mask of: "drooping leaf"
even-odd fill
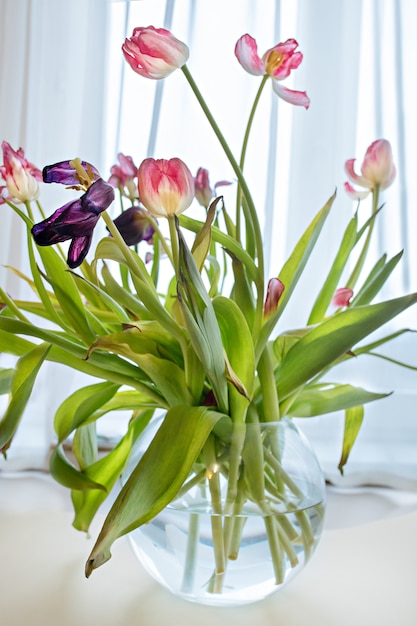
[[[72,490],[72,499],[75,511],[75,517],[73,523],[74,527],[83,531],[88,531],[91,522],[100,506],[117,482],[129,456],[133,445],[138,437],[149,422],[154,412],[153,410],[146,410],[144,411],[137,411],[137,415],[130,421],[127,433],[122,437],[115,448],[102,458],[89,467],[85,469],[85,474],[92,480],[106,486],[106,492],[99,490]]]
[[[86,576],[90,575],[92,571],[108,560],[111,556],[110,548],[116,539],[153,518],[173,499],[184,482],[216,422],[221,418],[223,414],[210,411],[204,407],[177,406],[168,411],[160,428],[116,499],[105,521],[99,536],[86,564]]]
[[[342,452],[338,467],[339,471],[343,476],[343,469],[346,464],[362,424],[364,414],[364,410],[363,406],[358,406],[346,410],[345,414],[344,435],[343,437]]]
[[[279,396],[282,400],[332,364],[345,353],[351,350],[357,343],[410,306],[417,302],[417,292],[406,296],[380,303],[361,307],[352,307],[324,321],[306,334],[289,350],[277,371],[277,383]]]
[[[50,458],[49,468],[52,476],[59,484],[71,489],[81,490],[98,489],[102,491],[106,491],[106,488],[101,484],[91,479],[84,473],[76,468],[68,459],[65,454],[62,444],[60,444],[53,451]]]
[[[9,447],[20,422],[31,394],[38,372],[50,349],[50,345],[45,343],[38,346],[20,358],[16,365],[11,383],[11,398],[8,406],[0,422],[0,451],[4,454]]]
[[[137,364],[142,373],[146,375],[146,379],[152,381],[156,387],[156,391],[161,397],[161,406],[171,406],[177,404],[192,404],[193,400],[186,384],[184,369],[172,361],[165,358],[159,357],[154,353],[158,351],[158,345],[139,332],[125,331],[125,332],[108,335],[97,340],[90,349],[89,354],[98,349],[108,351],[123,356]]]
[[[92,414],[100,408],[114,396],[120,386],[110,382],[103,382],[97,384],[89,385],[77,390],[64,400],[58,408],[55,415],[54,422],[55,431],[58,437],[58,443],[63,441],[77,428],[81,426],[88,421]]]
[[[347,384],[339,384],[325,383],[318,385],[313,385],[302,390],[297,396],[286,412],[286,414],[292,417],[311,417],[323,414],[334,412],[351,408],[386,397],[391,393],[380,393],[370,392],[364,389]]]

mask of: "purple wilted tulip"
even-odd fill
[[[44,168],[44,182],[59,182],[65,184],[71,184],[78,189],[86,189],[85,193],[79,198],[68,203],[58,209],[49,217],[32,227],[32,234],[38,246],[47,246],[66,241],[72,240],[68,252],[67,263],[70,268],[75,268],[79,266],[86,256],[90,247],[94,230],[101,213],[108,208],[114,199],[114,192],[113,187],[100,178],[96,169],[90,164],[77,160],[71,161],[66,161]]]
[[[132,206],[121,213],[114,221],[114,223],[128,246],[135,245],[143,241],[150,242],[154,233],[154,229],[149,220],[149,214],[143,207],[137,206]]]

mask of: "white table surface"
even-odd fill
[[[6,480],[0,478],[0,623],[9,626],[154,626],[169,624],[185,626],[230,626],[231,619],[240,626],[417,626],[417,508],[415,494],[403,500],[401,506],[395,501],[390,510],[388,500],[365,512],[363,520],[354,519],[347,509],[353,501],[337,492],[330,496],[328,522],[317,551],[305,569],[283,590],[260,603],[229,609],[201,607],[176,598],[153,581],[141,567],[125,539],[120,539],[113,545],[113,559],[92,574],[88,581],[84,576],[84,566],[99,527],[95,524],[90,539],[71,527],[72,516],[65,492],[49,482],[34,479]],[[339,517],[342,497],[346,515]],[[352,526],[341,527],[343,518]],[[366,500],[372,500],[372,491]]]

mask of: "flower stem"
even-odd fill
[[[256,249],[258,268],[258,275],[255,282],[258,297],[253,332],[254,336],[257,337],[262,323],[264,288],[264,263],[262,234],[254,202],[242,171],[222,133],[186,65],[181,68],[204,113],[210,124],[230,163],[236,175],[246,201],[245,206],[252,224],[256,245]]]
[[[269,76],[265,75],[263,77],[251,109],[244,136],[241,152],[239,167],[243,173],[249,138],[255,114],[263,90]],[[241,227],[240,223],[242,196],[242,189],[240,183],[238,183],[236,206],[236,237],[240,242],[240,233]]]
[[[197,564],[198,543],[199,535],[199,515],[195,513],[190,513],[189,524],[187,536],[187,544],[184,568],[183,579],[181,589],[182,593],[192,593],[194,585],[195,575]]]
[[[361,252],[354,268],[345,286],[353,289],[358,279],[364,265],[372,236],[373,231],[375,224],[375,218],[370,223],[366,239]],[[380,190],[378,184],[373,191],[372,215],[374,218],[378,209],[379,195]]]

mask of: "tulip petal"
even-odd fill
[[[92,230],[89,235],[81,237],[75,237],[72,241],[68,251],[67,263],[70,268],[74,269],[80,265],[81,265],[87,254],[91,245],[93,232],[92,234]]]
[[[370,192],[369,190],[365,191],[357,191],[349,182],[345,182],[344,184],[344,188],[346,192],[351,198],[353,200],[359,201],[364,199],[368,196]]]
[[[253,75],[265,75],[265,68],[263,60],[260,57],[258,53],[256,40],[248,34],[244,34],[237,42],[235,48],[235,55],[242,67],[249,73]]]
[[[79,179],[75,168],[71,165],[72,161],[68,160],[45,166],[42,173],[44,183],[58,183],[66,185],[79,185]],[[98,171],[94,166],[87,162],[81,160],[81,165],[85,170],[90,169],[96,179],[100,178],[100,175]]]
[[[345,162],[345,171],[350,180],[356,184],[365,188],[370,189],[372,188],[372,182],[364,177],[357,174],[354,169],[354,166],[356,159],[350,159]]]
[[[90,186],[86,192],[80,199],[82,204],[82,208],[86,211],[93,213],[97,215],[107,209],[114,200],[114,189],[110,184],[99,178]]]
[[[298,106],[302,106],[307,109],[309,108],[310,104],[310,98],[308,97],[306,92],[297,91],[286,88],[281,85],[277,80],[273,80],[272,83],[274,92],[282,99],[291,104]]]

